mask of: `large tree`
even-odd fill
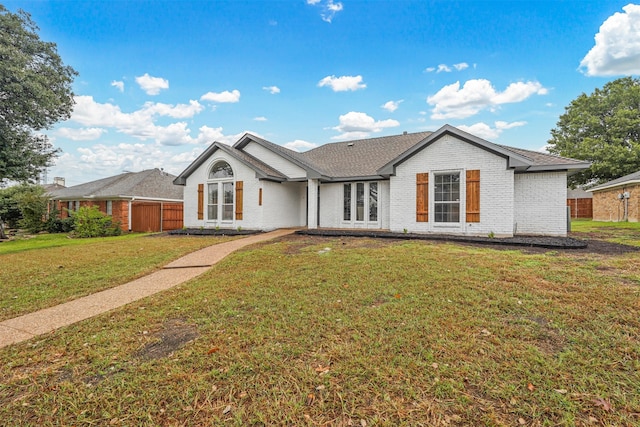
[[[54,43],[42,41],[39,37],[38,28],[28,13],[20,10],[16,13],[9,12],[4,6],[0,5],[0,186],[8,180],[23,182],[33,182],[42,170],[51,164],[58,151],[51,146],[46,136],[40,133],[57,122],[70,117],[74,104],[71,85],[77,73],[72,67],[63,64]]]
[[[590,95],[582,94],[570,103],[557,123],[556,128],[551,131],[552,138],[548,141],[550,153],[589,161],[593,164],[589,169],[571,177],[569,181],[570,185],[602,183],[640,170],[640,79],[625,77],[605,84],[602,89],[597,89]]]

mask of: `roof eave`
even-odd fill
[[[626,181],[617,183],[609,185],[598,186],[585,190],[587,192],[593,192],[597,191],[610,189],[614,188],[623,187],[632,184],[640,184],[640,179],[634,179]]]

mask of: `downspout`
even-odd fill
[[[164,206],[164,202],[161,201],[160,221],[160,232],[163,232],[163,218]]]
[[[130,233],[132,229],[132,203],[135,199],[135,197],[133,197],[129,200],[128,205],[128,229]]]

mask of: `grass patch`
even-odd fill
[[[181,237],[134,234],[115,237],[88,239],[71,239],[59,234],[39,235],[33,238],[4,242],[0,244],[0,289],[0,320],[4,320],[64,302],[124,283],[154,271],[172,260],[201,248],[230,239],[218,237]]]
[[[0,418],[10,425],[254,425],[359,425],[400,426],[433,425],[638,425],[640,409],[640,344],[637,332],[640,328],[639,286],[619,277],[639,275],[640,267],[632,254],[606,257],[566,251],[537,254],[432,242],[326,238],[292,236],[234,253],[200,277],[168,291],[45,336],[0,350]]]
[[[572,235],[578,238],[595,239],[603,240],[616,243],[634,246],[640,246],[640,223],[628,222],[608,222],[594,221],[587,219],[574,219],[571,223]]]

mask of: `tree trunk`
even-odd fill
[[[4,227],[4,224],[1,217],[0,219],[0,240],[2,239],[6,239],[8,238],[6,235]]]

